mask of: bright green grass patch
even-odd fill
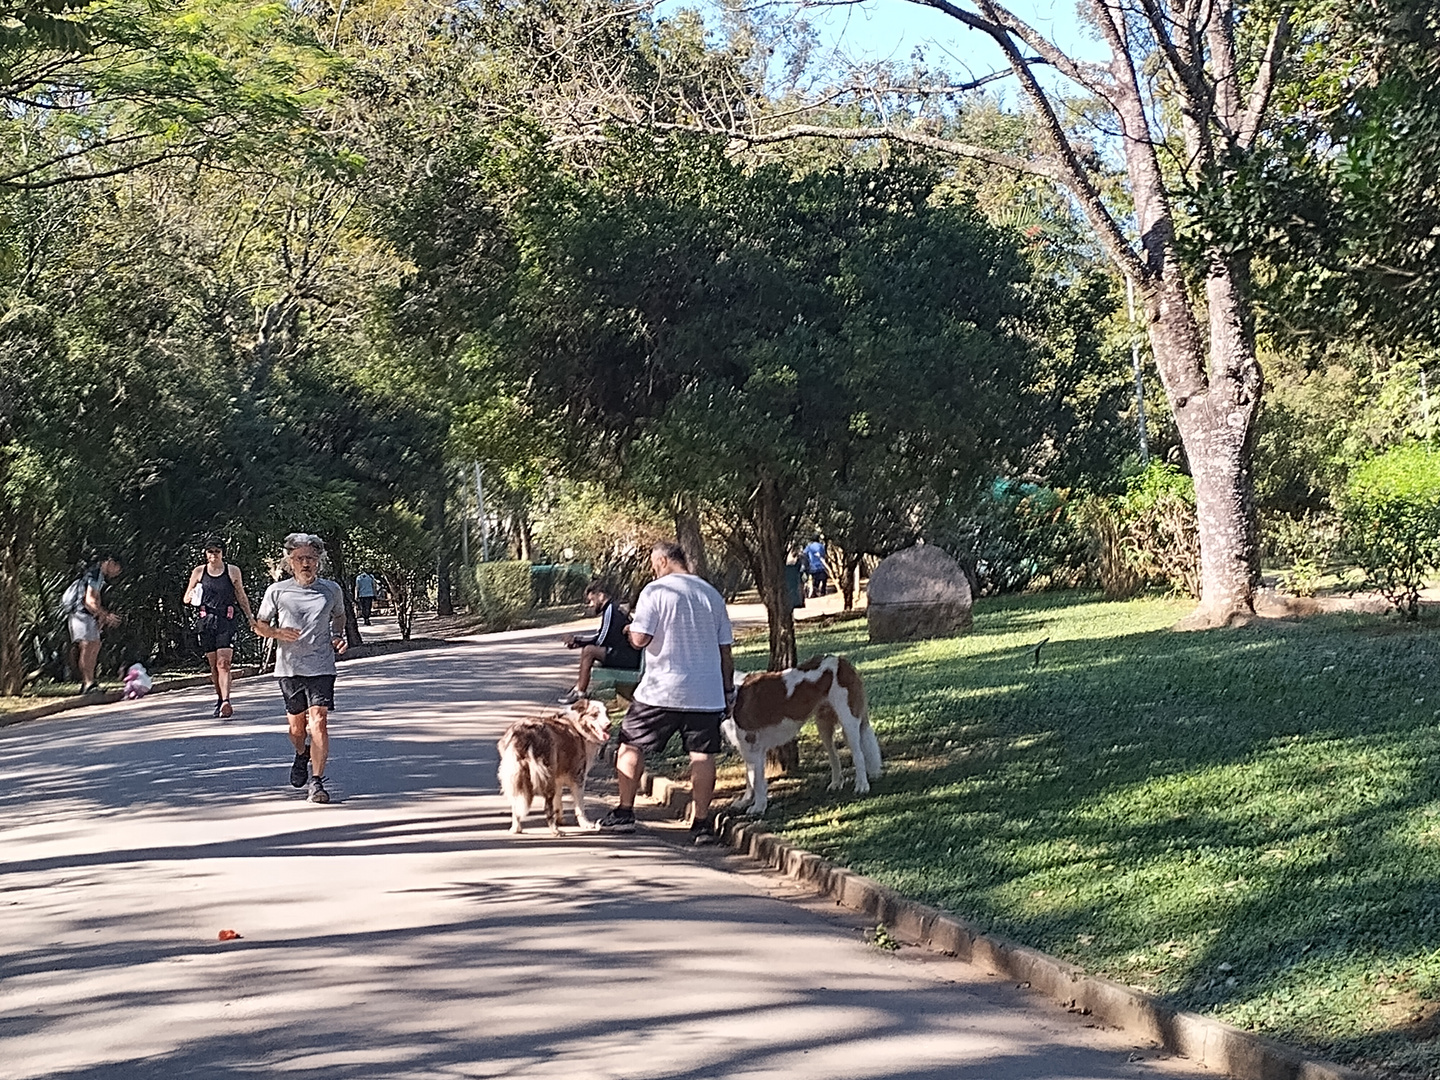
[[[1110,603],[1055,595],[981,602],[971,636],[907,645],[868,645],[863,621],[801,631],[800,655],[844,651],[864,673],[887,771],[867,799],[827,793],[823,755],[813,741],[802,748],[802,783],[775,785],[767,818],[785,836],[913,896],[958,912],[982,925],[1189,1008],[1349,1060],[1367,1060],[1417,1075],[1440,1076],[1440,1046],[1430,1022],[1440,996],[1440,644],[1433,629],[1374,617],[1330,617],[1187,635],[1167,630],[1186,607],[1160,600]],[[739,666],[760,667],[763,651],[749,645]]]

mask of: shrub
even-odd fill
[[[521,561],[478,563],[475,568],[475,608],[491,629],[507,629],[515,626],[523,615],[533,608],[530,563]]]
[[[1364,573],[1367,586],[1376,589],[1411,620],[1418,615],[1419,593],[1427,574],[1440,566],[1440,453],[1418,444],[1400,445],[1357,466],[1350,474],[1343,493],[1341,511],[1347,552]]]
[[[1129,481],[1126,494],[1118,498],[1092,497],[1076,508],[1076,518],[1090,533],[1093,570],[1107,598],[1116,599],[1134,595],[1147,585],[1162,585],[1176,593],[1199,597],[1199,548],[1193,480],[1171,465],[1155,462]]]
[[[583,602],[585,588],[592,576],[591,566],[585,563],[539,564],[530,567],[533,603],[537,606],[575,605]]]
[[[1047,487],[1008,479],[998,479],[959,515],[937,514],[930,531],[930,540],[954,555],[966,570],[980,594],[989,595],[1058,587],[1073,587],[1085,581],[1084,539],[1071,521],[1065,494]]]
[[[1127,551],[1139,574],[1149,582],[1165,584],[1173,592],[1199,598],[1200,554],[1193,479],[1171,465],[1153,461],[1142,473],[1132,479],[1120,501],[1122,518],[1126,523]]]
[[[1282,586],[1293,595],[1309,596],[1315,593],[1340,544],[1340,526],[1338,518],[1332,513],[1324,511],[1308,511],[1298,515],[1280,514],[1262,519],[1261,538],[1262,556],[1269,565],[1281,567],[1280,574]]]

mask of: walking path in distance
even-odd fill
[[[552,628],[342,664],[332,728],[331,806],[313,806],[286,783],[290,755],[278,693],[268,678],[236,683],[234,721],[213,721],[205,689],[73,712],[0,731],[0,1074],[10,1080],[310,1077],[332,1080],[484,1077],[647,1078],[1106,1078],[1199,1075],[1188,1063],[1160,1060],[1120,1032],[1100,1030],[975,969],[910,949],[888,954],[864,943],[854,922],[776,897],[783,885],[727,852],[679,847],[683,826],[657,820],[634,836],[548,835],[537,812],[533,833],[514,838],[495,781],[495,739],[511,719],[536,712],[571,683],[573,660]]]

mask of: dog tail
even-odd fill
[[[524,800],[527,806],[533,797],[533,790],[529,782],[529,774],[523,759],[525,748],[517,735],[516,728],[506,732],[498,744],[499,756],[498,779],[501,789],[505,796],[513,801]]]
[[[849,702],[852,712],[860,720],[860,755],[863,759],[867,778],[876,779],[882,774],[883,765],[880,747],[869,717],[868,701],[863,682],[858,671],[847,658],[839,656],[837,667],[837,678],[849,695]]]

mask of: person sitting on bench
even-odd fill
[[[638,672],[641,664],[641,653],[632,646],[625,632],[630,620],[629,614],[614,601],[612,587],[597,579],[587,585],[585,596],[587,606],[601,617],[599,629],[594,634],[566,634],[562,640],[567,648],[579,648],[581,652],[578,677],[574,687],[558,701],[563,704],[571,704],[587,696],[592,666],[598,663],[601,667]]]

